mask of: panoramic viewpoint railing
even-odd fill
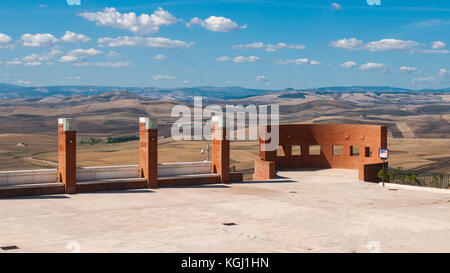
[[[385,181],[391,183],[409,185],[438,188],[449,189],[450,187],[450,174],[443,173],[439,173],[423,172],[418,173],[411,171],[400,169],[388,168],[388,169],[385,175]],[[383,171],[381,170],[378,174],[380,180],[383,176]]]

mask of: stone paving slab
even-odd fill
[[[107,192],[0,199],[0,247],[14,245],[20,248],[1,252],[69,252],[77,249],[83,252],[367,252],[375,251],[388,252],[450,252],[450,194],[446,194],[402,189],[393,190],[381,187],[377,184],[365,183],[357,180],[357,171],[331,169],[289,172],[279,172],[280,178],[267,183],[255,182],[226,185],[209,185]],[[236,223],[229,226],[223,223]]]

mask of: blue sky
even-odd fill
[[[450,1],[400,0],[381,0],[381,5],[368,5],[367,0],[261,1],[201,1],[99,1],[81,0],[81,4],[68,5],[66,0],[15,1],[3,0],[0,15],[0,82],[24,85],[106,85],[129,86],[182,87],[209,85],[220,86],[236,85],[254,88],[305,88],[340,85],[385,85],[417,89],[424,88],[441,88],[450,86]]]

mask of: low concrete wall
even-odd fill
[[[206,174],[211,173],[211,162],[210,161],[206,162],[192,162],[170,163],[166,163],[158,164],[158,177],[173,176],[179,175],[200,174]]]
[[[0,172],[0,186],[9,186],[23,184],[54,183],[57,182],[57,169],[44,169],[42,170],[3,171]],[[86,181],[103,179],[126,178],[134,178],[138,177],[139,167],[138,165],[123,165],[119,166],[113,166],[91,167],[77,168],[77,181]],[[158,165],[158,176],[160,177],[197,174],[204,174],[211,173],[211,162],[182,162],[180,163],[164,163]]]
[[[139,167],[138,165],[122,165],[118,166],[112,166],[90,167],[76,168],[76,181],[88,181],[105,179],[124,178],[133,178],[138,177],[138,173]]]
[[[26,184],[49,183],[55,183],[57,180],[57,169],[43,169],[39,170],[31,170],[9,171],[0,171],[0,186],[11,186],[21,184]]]

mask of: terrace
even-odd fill
[[[17,246],[18,249],[0,252],[63,252],[77,251],[86,252],[348,252],[450,252],[450,194],[443,192],[430,192],[400,188],[396,190],[381,187],[377,184],[358,181],[356,170],[326,169],[324,170],[279,171],[279,178],[265,182],[248,182],[225,185],[221,184],[102,192],[68,195],[21,197],[0,200],[0,246]]]

